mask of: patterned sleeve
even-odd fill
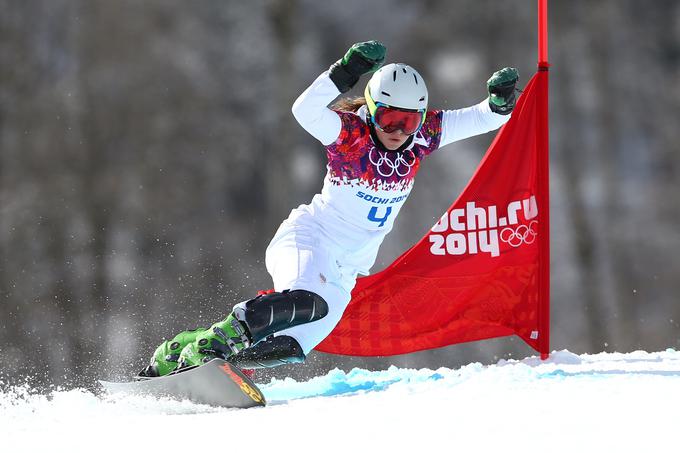
[[[335,111],[341,119],[341,130],[336,141],[326,146],[329,155],[334,156],[345,156],[351,158],[348,154],[352,149],[354,144],[363,139],[370,134],[368,127],[359,116],[351,112]]]
[[[443,111],[439,110],[427,111],[425,122],[419,132],[416,136],[416,140],[424,140],[423,146],[419,147],[421,158],[429,155],[440,147],[442,131],[442,125]]]

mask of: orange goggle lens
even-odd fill
[[[391,133],[400,130],[407,135],[411,135],[418,131],[422,125],[425,115],[425,111],[409,110],[386,106],[381,105],[377,107],[373,119],[374,123],[383,131],[387,133]]]

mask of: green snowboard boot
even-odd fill
[[[244,323],[240,322],[232,313],[226,319],[214,324],[208,329],[201,332],[195,337],[195,340],[189,343],[182,349],[178,360],[179,368],[198,365],[205,363],[215,358],[227,359],[241,350],[250,346],[252,342]]]
[[[150,361],[150,365],[143,369],[139,375],[143,377],[154,377],[163,376],[177,369],[180,353],[185,346],[195,341],[197,336],[205,331],[204,327],[195,330],[183,331],[170,340],[165,341],[157,347]]]

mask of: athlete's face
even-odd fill
[[[377,127],[376,126],[375,131],[380,141],[386,149],[391,150],[396,150],[405,143],[409,136],[401,131],[402,130],[397,130],[391,133],[384,132]]]

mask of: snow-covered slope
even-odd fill
[[[459,369],[415,370],[393,368],[377,372],[356,369],[347,373],[337,370],[305,382],[278,379],[261,386],[270,404],[266,409],[226,410],[180,402],[139,397],[98,396],[85,391],[58,391],[38,396],[29,388],[14,388],[0,392],[0,452],[166,452],[194,448],[216,452],[362,452],[401,451],[450,452],[680,452],[680,351],[669,350],[656,353],[577,355],[564,351],[554,353],[547,362],[532,358],[519,361],[502,361],[492,367],[474,363]]]

